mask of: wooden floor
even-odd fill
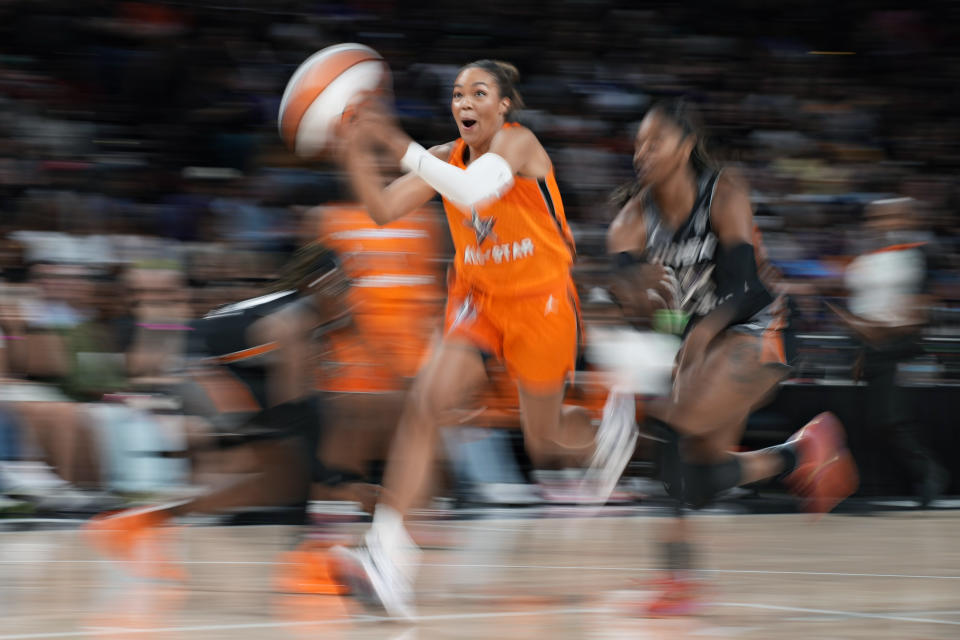
[[[708,605],[696,618],[663,620],[643,619],[632,614],[651,595],[643,581],[654,575],[655,562],[650,543],[662,520],[639,513],[631,517],[478,519],[423,525],[418,534],[448,548],[425,550],[419,583],[419,621],[403,625],[367,615],[339,597],[283,595],[271,589],[279,552],[289,548],[297,533],[290,527],[183,527],[176,530],[175,546],[191,576],[181,586],[133,578],[124,565],[101,559],[88,549],[77,530],[0,532],[0,640],[49,638],[396,639],[460,638],[477,639],[592,639],[731,638],[793,640],[822,638],[905,639],[960,639],[960,511],[904,512],[865,516],[830,516],[815,524],[800,515],[706,515],[695,518],[704,575],[709,582]]]

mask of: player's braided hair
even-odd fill
[[[279,277],[271,287],[271,291],[299,290],[304,292],[311,287],[311,283],[325,274],[338,268],[339,264],[335,254],[331,249],[318,242],[312,242],[297,250],[281,270]]]
[[[695,136],[695,143],[690,157],[690,161],[697,175],[716,168],[716,164],[706,150],[706,144],[703,124],[698,112],[692,103],[682,98],[655,102],[648,110],[647,114],[655,113],[667,119],[682,131],[684,139],[691,135]],[[643,190],[643,186],[636,178],[614,190],[610,198],[611,203],[618,209],[622,207]]]

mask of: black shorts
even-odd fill
[[[269,405],[267,395],[267,370],[268,358],[272,349],[271,345],[251,345],[248,339],[248,330],[261,316],[245,313],[237,313],[205,317],[194,323],[191,349],[192,353],[205,363],[212,366],[223,366],[232,378],[246,387],[261,410]]]
[[[748,321],[730,326],[728,330],[761,338],[761,357],[763,364],[778,367],[792,368],[796,363],[798,354],[796,333],[790,318],[795,314],[795,305],[790,297],[780,296],[775,301],[759,312]]]
[[[321,421],[319,398],[314,397],[283,407],[272,407],[268,392],[269,384],[270,358],[275,357],[273,344],[251,345],[248,336],[249,327],[264,316],[250,313],[231,313],[206,317],[194,323],[193,353],[206,365],[217,369],[214,376],[216,384],[230,388],[230,396],[246,398],[235,407],[228,403],[218,402],[212,390],[200,381],[188,381],[183,393],[184,397],[190,398],[189,406],[192,412],[210,418],[218,432],[248,437],[252,439],[295,437],[304,437],[316,443]]]

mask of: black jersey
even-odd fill
[[[720,171],[708,171],[698,176],[696,199],[690,215],[676,230],[666,224],[654,200],[648,191],[643,200],[644,221],[647,241],[644,256],[647,261],[661,264],[671,269],[676,279],[675,304],[672,310],[684,320],[672,326],[673,331],[685,333],[701,318],[713,311],[721,302],[717,269],[718,254],[723,251],[711,222],[711,210]],[[775,296],[772,302],[749,318],[731,326],[736,331],[759,335],[775,326],[782,328],[788,325],[787,300],[782,296]]]
[[[274,313],[285,306],[296,303],[301,297],[297,291],[282,291],[234,303],[218,308],[204,316],[198,323],[197,329],[201,334],[204,343],[206,355],[223,364],[245,367],[261,367],[268,361],[270,353],[275,349],[273,344],[252,344],[248,337],[248,329],[258,320]]]
[[[702,173],[698,178],[695,203],[689,217],[676,229],[672,229],[664,220],[650,191],[643,196],[643,212],[646,235],[645,260],[652,263],[658,263],[670,268],[676,278],[678,288],[675,294],[675,306],[673,310],[687,314],[693,318],[705,316],[717,306],[718,302],[715,262],[719,241],[711,226],[710,211],[719,175],[716,170]]]

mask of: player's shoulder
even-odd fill
[[[629,196],[625,203],[621,206],[611,224],[611,228],[617,228],[625,226],[630,226],[641,220],[645,211],[644,205],[646,190],[641,190]]]
[[[718,168],[712,195],[710,199],[710,212],[712,220],[725,219],[731,216],[738,217],[745,212],[752,214],[752,208],[749,185],[743,173],[736,167],[725,166]]]
[[[520,142],[539,143],[538,139],[532,130],[522,124],[514,122],[508,122],[495,134],[495,138],[506,140]]]
[[[643,190],[629,198],[619,211],[607,229],[607,243],[608,251],[616,252],[641,248],[646,239],[642,224],[644,213],[643,198]]]
[[[445,161],[448,161],[450,156],[459,140],[454,140],[449,142],[433,146],[428,151],[433,155]]]
[[[736,194],[749,194],[749,184],[744,174],[738,167],[732,166],[721,166],[714,170],[716,173],[715,198],[726,198]]]

